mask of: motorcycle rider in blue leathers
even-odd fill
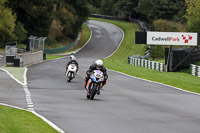
[[[85,87],[86,89],[86,85],[89,79],[91,74],[93,71],[94,70],[99,70],[103,72],[104,78],[103,87],[105,85],[108,78],[107,71],[105,67],[103,65],[103,61],[101,59],[97,59],[99,60],[96,60],[94,64],[93,64],[88,68],[90,69],[86,71],[87,77],[85,77]]]

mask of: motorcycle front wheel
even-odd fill
[[[91,91],[90,94],[90,99],[93,100],[95,95],[96,95],[96,90],[97,86],[98,85],[94,84],[92,90],[89,91]]]
[[[70,82],[71,82],[72,78],[72,73],[70,71],[67,76],[67,81]]]

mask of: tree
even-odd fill
[[[100,7],[102,5],[102,1],[104,0],[89,0],[89,2],[88,0],[89,4],[93,5],[95,7]]]
[[[187,5],[187,15],[185,16],[187,20],[187,31],[192,32],[198,32],[196,33],[200,34],[200,26],[199,28],[200,20],[200,1],[198,0],[185,0]],[[200,40],[200,38],[198,35],[198,40]],[[200,43],[198,43],[199,44],[200,46]]]
[[[185,22],[185,18],[184,20],[183,15],[185,14],[186,6],[185,2],[182,0],[140,0],[138,4],[138,5],[135,10],[140,14],[142,14],[142,17],[146,17],[149,22],[152,22],[153,20],[160,19],[173,20],[178,21],[183,23]]]
[[[15,28],[14,29],[14,33],[13,31],[15,40],[19,41],[17,42],[22,42],[27,39],[27,32],[24,28],[24,25],[20,22],[18,21],[16,24]]]
[[[74,24],[70,27],[72,29],[70,29],[72,33],[68,36],[72,38],[78,37],[77,36],[81,29],[82,24],[87,21],[88,18],[90,14],[89,9],[89,0],[61,0],[59,1],[63,3],[62,5],[66,7],[66,9],[70,9],[68,11],[72,13],[74,18],[75,18],[75,20]]]
[[[57,39],[56,40],[65,38],[71,36],[75,36],[78,34],[74,33],[73,28],[78,18],[76,14],[75,9],[70,5],[61,1],[56,5],[54,19],[51,25],[50,33],[49,34],[48,38],[51,40]]]
[[[100,13],[104,15],[111,15],[109,16],[115,15],[116,9],[115,10],[115,5],[117,1],[118,0],[108,0],[110,1],[106,0],[103,0],[101,5],[100,8]]]
[[[154,18],[153,13],[153,9],[152,11],[153,4],[152,0],[139,0],[138,5],[135,9],[135,10],[139,15],[140,13],[140,18],[150,21],[148,20],[152,20],[153,16]]]
[[[60,39],[61,38],[65,38],[69,37],[73,39],[76,38],[81,29],[82,24],[87,20],[90,14],[88,4],[93,4],[98,7],[101,2],[99,2],[92,0],[31,0],[33,1],[27,0],[8,0],[7,4],[6,5],[11,8],[16,15],[17,16],[17,20],[18,26],[22,28],[23,24],[26,31],[27,30],[28,31],[28,35],[43,36],[48,36],[51,41]],[[15,29],[19,31],[18,27]],[[22,25],[19,24],[21,23]]]
[[[28,32],[28,35],[45,36],[47,36],[49,31],[49,28],[53,20],[53,16],[54,2],[55,4],[56,0],[31,0],[33,1],[25,0],[8,0],[7,6],[11,8],[12,8],[13,12],[16,13],[17,17],[17,21],[19,21],[23,24],[25,28]]]
[[[138,5],[138,1],[140,0],[120,0],[114,5],[116,6],[116,10],[120,12],[124,12],[125,16],[123,17],[127,17],[131,15],[131,17],[136,19],[137,17],[138,19],[138,14],[135,10],[135,9]]]
[[[12,15],[12,10],[8,8],[6,8],[4,4],[5,4],[6,0],[1,0],[0,3],[0,19],[1,17],[0,22],[0,47],[3,47],[4,42],[12,40],[14,28],[15,28],[15,23],[16,19],[15,15]]]

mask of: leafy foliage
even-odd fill
[[[65,0],[66,3],[72,6],[75,10],[76,16],[77,14],[77,19],[71,30],[72,30],[73,34],[71,34],[71,37],[75,38],[76,37],[78,33],[81,29],[82,24],[87,20],[90,13],[89,10],[88,6],[89,2],[88,0],[75,0],[77,1],[71,0]]]
[[[108,15],[112,15],[110,16],[115,15],[116,15],[116,6],[115,8],[116,4],[115,6],[117,0],[112,0],[106,1],[108,0],[103,0],[102,3],[101,7],[100,8],[100,14]]]
[[[11,9],[12,7],[13,12],[16,13],[17,17],[17,21],[19,21],[23,24],[25,28],[28,32],[28,35],[45,36],[47,36],[49,31],[49,28],[52,22],[53,18],[53,5],[55,1],[56,0],[31,0],[33,1],[25,0],[8,0],[8,4],[7,4]]]
[[[12,14],[12,10],[8,8],[5,7],[4,3],[6,2],[5,0],[1,0],[0,3],[0,19],[1,17],[0,22],[0,47],[3,47],[4,42],[11,40],[13,36],[13,33],[15,25],[16,16]]]
[[[138,18],[138,14],[136,12],[134,8],[136,8],[138,4],[138,1],[140,0],[121,0],[117,2],[116,5],[116,11],[120,12],[124,12],[126,16],[124,17],[132,16],[134,18]]]
[[[139,0],[139,2],[137,8],[135,8],[136,11],[141,14],[144,19],[145,17],[148,21],[152,22],[154,20],[159,19],[163,19],[179,21],[183,23],[186,20],[183,17],[184,13],[185,15],[186,6],[185,2],[182,0]]]
[[[147,20],[151,20],[153,17],[153,12],[152,8],[153,4],[152,0],[139,0],[138,5],[135,9],[136,12],[139,13],[141,18]]]
[[[7,4],[6,2],[7,7],[12,8],[13,13],[15,13],[17,17],[17,24],[19,21],[22,25],[17,28],[21,27],[21,30],[23,30],[23,26],[24,24],[24,29],[28,31],[27,32],[28,36],[32,35],[39,36],[48,36],[48,40],[58,40],[61,38],[76,38],[76,37],[81,30],[81,28],[82,24],[86,21],[90,13],[89,10],[89,4],[93,4],[94,6],[98,6],[101,4],[101,0],[100,1],[88,0],[34,0],[30,1],[28,0],[8,0]]]
[[[17,23],[14,30],[14,36],[15,40],[19,41],[17,42],[22,42],[27,39],[27,32],[24,28],[23,24],[21,22],[17,22]]]
[[[161,19],[159,19],[152,22],[152,30],[159,31],[174,32],[184,32],[186,31],[184,25],[178,22],[167,20]]]
[[[200,20],[200,1],[196,0],[185,0],[187,4],[187,13],[186,17],[187,21],[187,30],[191,32],[198,32],[196,33],[200,34],[200,26],[199,28]],[[198,35],[198,40],[200,40],[200,38]],[[200,46],[200,43],[198,43],[199,44]]]

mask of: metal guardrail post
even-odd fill
[[[39,37],[31,35],[28,39],[29,39],[29,44],[30,50],[31,52],[40,51],[40,50],[44,51],[44,47],[45,41],[47,37]]]

